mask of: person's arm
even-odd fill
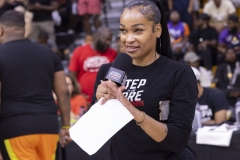
[[[218,35],[219,35],[216,30],[215,28],[211,28],[211,31],[209,36],[209,40],[204,41],[206,44],[206,46],[217,49],[218,39]]]
[[[220,124],[225,121],[226,121],[226,116],[227,110],[225,109],[218,111],[215,113],[214,114],[214,120],[215,124]]]
[[[168,0],[168,6],[170,11],[174,10],[173,9],[173,1],[172,0]]]
[[[220,33],[218,40],[218,48],[217,46],[218,52],[220,52],[221,54],[225,54],[226,50],[225,38],[227,34],[226,32],[228,31],[224,30]]]
[[[1,153],[1,148],[0,151],[0,160],[3,160]]]
[[[80,48],[76,48],[74,51],[68,67],[69,70],[71,75],[72,74],[75,78],[76,76],[76,80],[78,78],[77,76],[80,69],[80,65],[81,65],[79,61],[79,56],[81,53],[81,52]]]
[[[193,8],[194,0],[189,0],[188,13],[191,14],[193,10]]]
[[[69,133],[68,129],[70,128],[70,96],[68,90],[67,84],[65,78],[66,77],[64,71],[59,71],[55,72],[53,80],[53,89],[56,95],[57,99],[57,103],[59,107],[61,118],[61,126],[62,126],[60,130],[60,138],[59,140],[62,147],[69,143],[70,139]]]
[[[195,76],[191,68],[186,65],[184,69],[178,72],[177,78],[175,77],[173,88],[171,92],[171,97],[170,106],[171,110],[168,118],[167,123],[162,123],[154,119],[142,112],[135,108],[122,93],[123,88],[118,88],[111,82],[102,82],[101,85],[108,89],[107,91],[114,93],[116,98],[124,105],[133,116],[136,122],[144,122],[141,127],[151,138],[157,142],[162,146],[168,150],[172,152],[179,153],[187,146],[188,140],[192,127],[192,123],[194,116],[195,108],[197,101],[197,84]],[[100,97],[104,97],[104,101],[110,99],[109,95],[107,92]],[[97,79],[96,82],[100,80]]]
[[[62,126],[69,126],[70,124],[70,97],[66,81],[65,76],[66,78],[64,71],[57,71],[59,72],[55,72],[53,80],[53,86],[55,95],[56,93],[57,100],[59,107],[61,115]]]
[[[199,46],[199,50],[205,50],[207,47],[216,48],[217,42],[217,40],[213,40],[215,39],[211,40],[206,40],[200,43]]]
[[[218,49],[218,53],[219,52],[224,55],[225,55],[226,51],[226,47],[227,48],[225,44],[221,43],[219,43],[217,49]]]
[[[220,90],[214,89],[214,93],[212,94],[210,98],[211,102],[211,106],[213,107],[212,109],[214,112],[214,119],[211,121],[207,122],[207,124],[221,124],[221,123],[226,121],[227,120],[226,116],[227,110],[229,107],[228,108],[228,103],[226,98],[225,96]]]

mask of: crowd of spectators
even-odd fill
[[[228,103],[228,107],[224,106],[212,105],[216,102],[209,102],[208,108],[204,107],[207,114],[210,108],[213,121],[215,113],[220,112],[225,109],[219,110],[222,107],[228,109],[233,107],[240,96],[240,74],[239,70],[240,52],[240,39],[239,32],[240,34],[239,17],[239,1],[223,0],[211,0],[207,1],[187,0],[180,1],[169,0],[168,5],[170,10],[168,27],[171,39],[172,50],[177,60],[188,64],[199,69],[201,74],[199,81],[199,86],[206,88],[214,88],[223,93]],[[221,97],[213,96],[213,94],[207,98],[217,99]],[[203,100],[199,97],[199,103]],[[205,118],[209,116],[206,114],[204,118]]]
[[[201,76],[198,83],[203,87],[210,87],[218,89],[224,94],[228,101],[229,106],[233,106],[240,96],[240,68],[239,64],[240,58],[240,40],[239,9],[240,3],[236,0],[161,0],[165,6],[167,12],[168,24],[172,50],[177,61],[188,64],[199,69]],[[66,78],[70,85],[75,82],[74,78],[78,80],[84,96],[87,99],[88,107],[91,101],[93,83],[97,72],[101,64],[113,61],[117,53],[124,52],[124,46],[118,41],[116,41],[116,51],[111,49],[107,49],[105,45],[109,46],[112,41],[112,33],[107,27],[101,27],[100,15],[102,14],[101,6],[106,2],[102,0],[27,0],[0,0],[0,15],[9,10],[16,10],[24,14],[26,24],[25,28],[26,30],[25,37],[52,49],[56,53],[60,55],[64,55],[65,59],[69,61],[69,71],[75,76]],[[83,33],[84,37],[81,46],[72,45],[61,52],[56,43],[56,32],[77,33]],[[71,113],[75,118],[79,108]],[[91,85],[88,85],[89,81],[89,76],[91,80]],[[81,92],[75,92],[80,94]]]
[[[220,123],[230,118],[227,116],[225,111],[234,106],[238,98],[240,98],[240,32],[239,9],[240,5],[239,0],[161,0],[165,6],[167,13],[169,33],[172,50],[177,61],[187,64],[198,69],[200,74],[198,81],[198,85],[201,95],[199,95],[199,102],[210,107],[206,109],[212,113],[203,115],[204,122],[209,121],[209,122]],[[66,79],[71,97],[71,122],[74,123],[85,111],[89,109],[93,92],[93,86],[98,70],[102,64],[112,62],[118,53],[125,52],[123,44],[119,41],[115,41],[117,48],[113,49],[107,47],[111,45],[113,35],[109,28],[101,26],[100,15],[102,14],[101,7],[105,0],[2,0],[0,2],[0,16],[5,12],[9,10],[15,10],[24,14],[25,20],[25,37],[31,40],[50,48],[54,52],[69,61],[68,72]],[[83,33],[85,36],[81,45],[71,45],[63,51],[60,51],[56,42],[56,32],[65,32],[71,34]],[[220,98],[225,103],[224,97],[228,104],[220,107],[221,104],[216,101]],[[215,99],[215,102],[206,99],[210,98]],[[215,88],[215,90],[209,90],[209,88]]]

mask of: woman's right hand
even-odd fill
[[[116,99],[116,95],[112,89],[108,86],[108,83],[111,81],[101,81],[101,82],[98,86],[96,93],[96,96],[97,100],[101,100],[99,99],[103,98],[101,102],[101,104],[104,104],[107,100],[112,99]],[[116,88],[118,88],[116,84],[114,83],[113,83]],[[123,89],[125,88],[123,87],[119,87]]]

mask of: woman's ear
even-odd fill
[[[155,33],[157,38],[160,38],[162,33],[162,27],[160,23],[156,25],[155,28]]]

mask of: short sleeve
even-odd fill
[[[63,67],[59,57],[54,53],[53,52],[54,56],[54,72],[62,71],[63,69]]]
[[[184,36],[189,36],[190,35],[190,31],[189,27],[185,22],[184,25]]]
[[[80,48],[78,48],[74,50],[73,55],[70,61],[70,63],[68,69],[73,72],[78,72],[79,70],[79,65],[80,67],[79,62],[79,56]]]
[[[229,1],[228,9],[228,13],[231,14],[235,13],[236,12],[236,8],[235,7],[231,1]]]
[[[223,30],[220,34],[218,39],[218,43],[221,44],[225,44],[226,32],[226,30]]]
[[[215,91],[211,97],[212,101],[213,99],[212,104],[214,113],[215,113],[221,110],[228,109],[228,103],[225,96],[220,90],[214,89],[214,91]]]
[[[209,15],[210,15],[210,8],[209,3],[211,2],[207,2],[204,6],[203,11],[203,13],[205,13]]]

